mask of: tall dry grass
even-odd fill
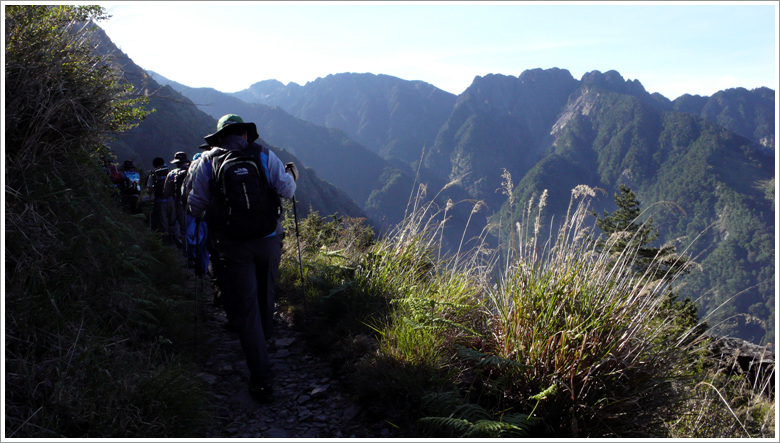
[[[491,331],[496,355],[519,364],[513,375],[515,381],[506,393],[511,403],[531,405],[526,399],[553,386],[556,392],[539,405],[537,412],[544,420],[548,433],[561,436],[600,436],[647,437],[663,435],[663,425],[676,403],[682,400],[681,385],[694,358],[697,343],[685,339],[693,331],[681,331],[671,337],[666,329],[669,324],[662,309],[665,293],[676,276],[653,280],[636,275],[633,269],[637,249],[626,249],[617,256],[597,250],[591,238],[592,229],[588,224],[590,189],[582,185],[573,191],[569,209],[559,229],[546,240],[539,237],[544,195],[536,208],[529,204],[525,219],[516,225],[516,238],[501,280],[490,293],[486,307],[492,318]]]
[[[508,436],[537,435],[564,437],[657,437],[669,435],[668,423],[676,418],[697,382],[705,346],[700,324],[681,323],[669,302],[677,275],[667,274],[657,279],[635,273],[636,245],[614,255],[608,247],[596,248],[589,208],[592,189],[579,187],[573,191],[570,207],[558,230],[541,239],[545,196],[528,204],[525,218],[516,225],[512,245],[489,249],[485,240],[476,239],[477,248],[448,257],[441,254],[440,234],[447,209],[416,203],[404,222],[372,247],[356,280],[364,293],[383,294],[393,309],[372,324],[378,342],[376,355],[364,367],[374,382],[380,373],[389,383],[371,388],[375,396],[391,385],[420,415],[442,413],[442,405],[456,397],[461,401],[447,416],[430,416],[423,429],[435,436]],[[437,381],[412,380],[410,375],[416,371]],[[607,241],[617,242],[621,233]]]

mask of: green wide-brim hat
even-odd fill
[[[218,146],[220,143],[220,138],[225,135],[234,134],[242,134],[245,130],[247,133],[247,140],[252,142],[259,138],[259,136],[255,123],[245,123],[241,117],[235,114],[227,114],[220,118],[217,125],[217,130],[215,133],[205,136],[204,138],[207,143],[212,146]]]

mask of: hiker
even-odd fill
[[[186,214],[186,252],[188,269],[192,269],[197,277],[207,276],[213,289],[211,301],[214,307],[224,309],[218,277],[219,263],[216,242],[213,236],[208,235],[208,226],[203,217],[196,217],[191,214],[187,206],[187,197],[192,187],[191,172],[189,172],[182,186],[182,199]],[[223,326],[228,330],[235,333],[239,332],[234,322],[229,319]],[[197,153],[190,164],[189,171],[193,171],[202,154]],[[211,147],[207,144],[203,144],[198,148],[207,150]]]
[[[185,254],[188,260],[187,267],[193,270],[197,277],[203,276],[207,274],[211,274],[210,269],[212,257],[210,253],[211,248],[208,245],[209,237],[206,223],[203,217],[195,217],[189,210],[187,203],[187,199],[192,187],[192,176],[191,172],[197,165],[200,160],[201,153],[196,153],[190,163],[180,191],[181,197],[181,203],[185,211]],[[208,148],[207,144],[204,148]]]
[[[113,184],[114,187],[118,189],[120,185],[124,178],[123,174],[118,168],[116,164],[109,159],[104,157],[103,159],[103,169]]]
[[[140,187],[140,175],[131,160],[126,160],[123,164],[121,175],[118,185],[120,193],[121,206],[131,213],[136,214],[140,212],[139,200],[141,188]]]
[[[183,204],[186,209],[188,268],[194,268],[196,275],[207,275],[213,288],[212,304],[218,308],[224,308],[218,277],[219,273],[219,256],[214,236],[208,236],[208,228],[205,220],[196,219],[189,211],[187,204],[187,197],[192,187],[192,172],[200,158],[202,154],[199,152],[193,156],[193,160],[190,165],[188,174],[183,184],[182,195]],[[232,321],[228,320],[224,327],[233,332],[239,332]],[[200,144],[199,149],[206,150],[212,149],[208,143]]]
[[[181,194],[182,186],[187,175],[190,163],[185,152],[179,151],[174,155],[174,159],[169,162],[174,168],[168,174],[165,180],[163,194],[163,198],[171,198],[173,202],[173,209],[172,216],[168,220],[168,233],[171,238],[180,249],[184,249],[184,241],[186,233],[186,228],[184,206],[182,203]]]
[[[168,245],[171,241],[168,228],[169,224],[169,220],[173,212],[173,198],[164,198],[164,188],[165,180],[169,171],[169,167],[165,163],[164,159],[156,156],[153,160],[153,169],[147,179],[147,191],[153,200],[153,206],[150,218],[150,226],[152,230],[163,234],[163,241]]]
[[[240,339],[250,373],[249,393],[257,400],[264,403],[272,401],[274,375],[272,371],[266,343],[273,335],[274,288],[281,256],[283,233],[280,221],[281,197],[290,199],[294,196],[298,171],[293,164],[285,166],[273,152],[255,142],[259,137],[255,123],[245,123],[239,115],[229,114],[219,119],[216,132],[204,138],[212,148],[203,154],[190,172],[192,176],[192,189],[188,197],[188,209],[197,218],[205,214],[210,234],[216,242],[219,264],[217,268],[218,279],[228,317],[238,326]],[[255,163],[240,162],[247,158]]]

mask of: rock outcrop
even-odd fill
[[[774,399],[775,373],[775,354],[766,347],[757,345],[738,338],[726,337],[713,338],[710,348],[710,355],[718,360],[721,368],[735,374],[745,374],[756,392]]]

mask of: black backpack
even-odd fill
[[[216,197],[213,202],[214,207],[208,211],[212,217],[210,221],[215,227],[233,239],[243,240],[266,237],[275,231],[280,214],[281,202],[276,189],[271,186],[262,164],[260,152],[249,149],[241,150],[227,150],[215,147],[212,151],[212,164],[214,192]],[[268,156],[267,148],[262,147],[262,151]]]
[[[156,200],[164,199],[164,186],[167,175],[169,172],[169,168],[166,166],[162,166],[155,169],[152,173],[154,176],[153,188],[154,192],[154,196]]]
[[[186,206],[186,196],[183,201],[182,185],[185,180],[188,173],[188,168],[180,168],[174,171],[173,184],[173,193],[174,201],[183,206]]]

